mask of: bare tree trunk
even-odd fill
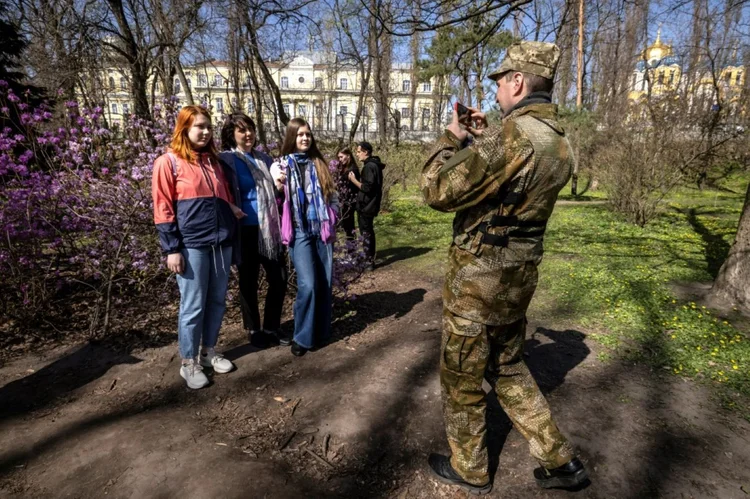
[[[372,58],[368,57],[366,66],[363,60],[358,61],[358,66],[360,74],[361,87],[359,91],[357,109],[354,120],[349,133],[349,142],[353,143],[360,124],[360,120],[365,106],[367,92],[372,72]]]
[[[749,184],[735,240],[730,250],[726,260],[721,267],[712,289],[712,294],[750,310],[750,186]]]
[[[263,77],[265,83],[271,92],[275,106],[275,114],[285,127],[288,123],[290,118],[283,109],[283,101],[280,90],[269,70],[260,52],[257,30],[248,13],[244,19],[250,42],[250,49],[252,54]],[[278,131],[278,125],[274,126]]]
[[[411,37],[410,43],[411,55],[411,76],[409,129],[413,131],[415,128],[416,102],[417,87],[419,82],[419,70],[418,66],[420,53],[420,47],[422,39],[421,33],[415,32]],[[414,17],[418,19],[421,18],[421,6],[419,1],[415,1],[413,7],[414,13]]]
[[[148,73],[147,54],[139,47],[129,23],[123,5],[122,0],[107,0],[116,20],[120,32],[119,34],[123,44],[121,52],[126,57],[130,72],[131,79],[130,84],[130,89],[134,104],[134,112],[137,117],[146,119],[150,119],[151,115],[148,100],[147,87]]]
[[[578,23],[578,41],[577,64],[577,85],[576,108],[580,111],[582,107],[583,97],[583,72],[584,58],[583,54],[584,36],[584,0],[579,0]]]
[[[376,106],[379,140],[380,146],[385,146],[387,142],[388,138],[390,111],[389,107],[390,85],[390,78],[392,49],[391,36],[380,28],[375,18],[372,18],[370,25],[369,41],[370,45],[370,57],[374,57],[374,77],[375,87],[374,98]]]
[[[182,64],[179,60],[179,55],[174,53],[173,58],[173,63],[175,67],[177,75],[179,79],[184,93],[185,93],[186,101],[187,105],[194,105],[194,101],[191,87],[188,83]]]

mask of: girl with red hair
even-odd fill
[[[200,106],[186,106],[179,112],[169,151],[155,161],[153,170],[152,193],[154,204],[154,218],[163,252],[167,256],[167,267],[175,273],[181,296],[178,324],[179,351],[182,359],[180,374],[191,389],[199,389],[209,384],[202,367],[211,367],[217,373],[226,373],[234,368],[233,363],[214,351],[225,310],[226,295],[237,219],[245,215],[234,204],[231,175],[220,165],[214,140],[210,114]]]

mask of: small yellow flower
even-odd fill
[[[731,366],[733,367],[733,370],[737,370],[740,368],[736,365]]]

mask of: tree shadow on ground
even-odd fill
[[[707,270],[714,279],[717,275],[729,252],[730,244],[726,242],[721,234],[714,233],[699,220],[698,216],[705,213],[700,212],[695,208],[683,209],[673,208],[678,212],[686,216],[688,222],[696,233],[700,235],[705,244],[705,249],[704,253],[707,266]]]
[[[390,265],[396,262],[414,258],[425,254],[431,251],[431,248],[423,247],[402,246],[402,247],[389,248],[378,252],[378,257],[382,260],[376,265],[380,268]]]
[[[31,410],[38,410],[64,397],[68,394],[102,377],[113,367],[122,364],[136,364],[142,361],[130,354],[138,345],[138,333],[133,331],[134,341],[127,341],[121,336],[101,341],[93,341],[71,348],[64,356],[27,376],[11,382],[0,388],[0,420],[22,414]],[[161,334],[149,337],[149,347],[158,347],[170,344],[176,339],[176,334]]]
[[[547,395],[563,384],[567,374],[587,358],[591,351],[584,341],[586,337],[584,333],[573,330],[557,331],[541,327],[537,327],[533,334],[526,341],[524,347],[524,360],[542,392]],[[487,443],[489,455],[489,464],[490,474],[493,481],[498,468],[500,455],[509,434],[513,427],[512,423],[502,408],[493,389],[487,396]],[[546,337],[548,341],[540,341],[538,335]]]
[[[412,289],[403,293],[398,293],[390,291],[380,291],[359,295],[352,299],[348,304],[340,301],[334,303],[332,335],[329,345],[365,330],[371,324],[390,316],[397,318],[402,317],[410,312],[414,306],[423,301],[427,290],[421,289]],[[256,351],[252,346],[246,345],[225,354],[231,360]],[[281,330],[288,331],[291,338],[294,330],[294,320],[290,319],[281,324]]]
[[[420,288],[400,293],[389,291],[377,291],[357,296],[353,303],[353,307],[348,310],[344,307],[334,308],[334,320],[332,342],[338,341],[352,335],[363,331],[367,326],[385,318],[392,316],[397,319],[406,315],[419,303],[423,301],[427,290]]]

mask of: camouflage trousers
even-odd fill
[[[555,468],[569,462],[574,456],[571,446],[558,429],[552,418],[549,407],[522,358],[526,324],[525,318],[508,325],[491,326],[474,322],[455,315],[444,307],[443,316],[443,330],[440,375],[446,431],[452,454],[451,465],[469,483],[483,485],[489,480],[488,455],[486,444],[486,403],[482,383],[485,378],[494,389],[500,404],[516,428],[529,442],[531,455],[546,468]]]

